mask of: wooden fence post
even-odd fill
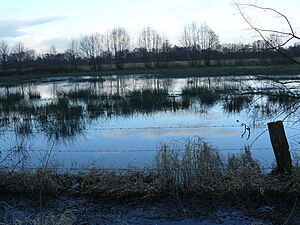
[[[269,134],[272,145],[276,160],[277,164],[277,171],[279,174],[290,173],[292,172],[292,162],[287,139],[285,133],[283,123],[282,121],[276,121],[278,122],[274,122],[268,123],[268,126]]]

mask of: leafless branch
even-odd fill
[[[298,195],[295,200],[294,205],[291,212],[288,217],[283,224],[284,225],[288,224],[290,219],[296,208],[298,200]]]
[[[7,159],[14,153],[11,151],[0,161],[0,166],[3,162],[7,161],[5,160]]]
[[[261,7],[253,4],[239,4],[234,1],[234,4],[238,10],[243,19],[250,27],[252,29],[257,32],[262,39],[273,49],[285,57],[297,64],[300,64],[298,61],[287,55],[282,51],[279,48],[284,46],[289,42],[294,39],[300,40],[300,37],[299,37],[295,34],[292,26],[288,18],[283,14],[276,10],[272,8],[265,7]],[[256,27],[250,20],[250,19],[246,17],[245,13],[242,11],[241,6],[251,7],[267,11],[271,11],[278,15],[280,17],[284,18],[284,19],[288,25],[290,32],[283,32],[276,30],[268,29],[264,29]],[[276,46],[275,46],[266,38],[264,34],[266,32],[268,32],[283,35],[288,37],[287,40],[280,44]]]
[[[251,7],[259,9],[266,11],[271,11],[283,18],[284,18],[284,19],[288,25],[290,29],[291,32],[290,33],[286,32],[282,32],[271,30],[270,31],[277,33],[279,33],[292,36],[295,38],[300,40],[300,37],[296,36],[294,32],[293,28],[289,20],[285,15],[278,11],[272,8],[267,7],[263,7],[252,4],[239,4],[235,3],[235,5],[240,6],[244,6]]]
[[[286,121],[287,117],[288,118],[293,114],[299,110],[300,106],[299,102],[298,102],[296,103],[295,103],[290,107],[289,108],[295,107],[293,110],[284,117],[283,121]]]

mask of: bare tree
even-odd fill
[[[167,37],[163,36],[162,40],[161,57],[161,66],[164,67],[168,67],[170,62],[171,54],[172,50],[172,46],[170,42]]]
[[[199,63],[201,50],[204,53],[205,65],[210,65],[210,50],[212,50],[216,49],[219,43],[219,38],[217,34],[205,23],[204,23],[200,25],[195,22],[192,22],[192,23],[185,26],[183,32],[180,37],[180,43],[187,49],[188,57],[189,61],[192,66],[197,66]]]
[[[96,35],[96,58],[97,70],[101,70],[102,68],[102,64],[103,64],[102,60],[105,47],[105,42],[104,42],[105,40],[103,35],[98,33],[94,34]]]
[[[201,23],[199,30],[200,28],[200,45],[202,50],[213,49],[213,50],[217,48],[217,46],[219,43],[219,38],[217,34],[205,23],[203,23],[202,25]]]
[[[129,49],[130,45],[130,36],[126,30],[126,29],[122,27],[117,27],[119,28],[114,28],[110,33],[110,47],[114,53],[115,61],[117,70],[118,69],[122,69],[124,68],[125,60],[125,52]]]
[[[272,46],[282,46],[283,42],[282,38],[280,36],[273,34],[271,34],[267,36],[267,41],[270,43],[272,43]]]
[[[106,31],[106,32],[103,36],[103,41],[104,49],[103,56],[106,61],[107,65],[108,63],[109,65],[110,70],[112,67],[112,57],[111,44],[110,35],[110,31]]]
[[[158,59],[159,51],[161,50],[163,42],[163,39],[161,35],[151,27],[145,27],[141,32],[138,39],[138,43],[139,47],[143,50],[143,57],[145,62],[144,62],[146,67],[151,68],[153,63],[156,67],[158,64]]]
[[[68,45],[68,49],[65,52],[66,57],[69,63],[69,65],[73,66],[76,70],[77,66],[77,59],[79,54],[78,41],[73,38],[69,41]]]
[[[28,70],[30,67],[30,63],[34,61],[36,57],[36,53],[34,49],[29,49],[25,51],[25,56],[24,61],[26,62],[26,66]]]
[[[84,36],[81,40],[80,43],[80,49],[85,57],[88,59],[90,66],[91,70],[94,71],[98,70],[102,68],[101,61],[100,63],[101,54],[103,51],[103,37],[102,35],[98,33],[94,33],[94,34]]]
[[[257,40],[253,42],[252,43],[253,51],[259,51],[257,52],[262,51],[268,49],[268,47],[269,47],[265,41],[261,40]]]
[[[275,48],[271,46],[265,41],[260,39],[253,42],[252,43],[252,51],[256,52],[260,61],[260,64],[269,63],[270,61],[274,62],[276,59],[280,59],[280,57],[278,57],[278,54],[272,54],[277,51],[276,50]],[[276,35],[271,34],[266,37],[266,40],[271,43],[275,46],[277,46],[281,45],[282,41],[282,39]],[[277,55],[276,56],[276,57],[273,56]]]
[[[9,51],[9,45],[6,41],[2,40],[0,43],[0,55],[1,67],[2,71],[6,72],[7,70],[7,62]]]
[[[22,42],[18,42],[13,46],[12,51],[13,55],[17,63],[18,63],[18,68],[20,72],[22,69],[22,63],[24,62],[25,56],[25,48],[23,43]]]
[[[58,53],[55,45],[56,44],[52,44],[49,50],[49,54],[53,56],[54,56]]]
[[[217,34],[205,23],[202,23],[200,27],[200,42],[201,50],[203,51],[204,59],[204,63],[206,66],[210,66],[210,58],[211,50],[216,50],[219,43],[219,38]]]
[[[187,49],[187,53],[189,64],[192,66],[197,66],[199,58],[200,46],[200,30],[198,24],[195,22],[191,22],[193,23],[184,26],[184,29],[180,37],[180,42],[183,47]]]
[[[56,60],[55,60],[58,53],[57,49],[56,48],[55,44],[53,44],[50,46],[49,53],[49,64],[53,67],[57,66],[56,65],[56,61],[55,63]]]

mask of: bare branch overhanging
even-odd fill
[[[299,38],[295,33],[293,28],[287,16],[272,8],[267,7],[263,7],[252,4],[241,4],[234,1],[233,0],[234,4],[235,5],[243,19],[250,27],[252,29],[257,32],[262,39],[273,49],[296,64],[300,64],[300,62],[289,56],[279,49],[284,46],[289,42],[294,39],[300,40],[300,36]],[[280,17],[284,18],[289,28],[290,32],[284,32],[276,30],[270,29],[266,29],[260,28],[254,25],[249,18],[247,18],[245,14],[242,10],[241,6],[250,7],[266,11],[271,11],[278,15]],[[280,44],[275,46],[271,41],[267,39],[267,37],[263,34],[267,32],[270,33],[275,33],[275,34],[287,36],[287,40]]]

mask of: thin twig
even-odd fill
[[[289,27],[291,32],[289,33],[285,32],[281,32],[283,33],[281,34],[290,35],[300,40],[300,37],[297,37],[294,32],[293,28],[289,20],[285,15],[278,11],[272,8],[268,7],[263,7],[252,4],[239,4],[237,5],[244,6],[252,7],[266,11],[270,11],[274,12],[281,17],[284,18],[287,23]],[[238,4],[236,3],[235,3],[236,5]]]
[[[283,224],[284,225],[286,225],[289,221],[291,217],[295,210],[298,200],[298,194],[297,196],[294,203],[293,208],[291,212],[288,217]]]
[[[182,209],[183,212],[186,219],[188,218],[186,212],[186,211],[183,206],[181,202],[178,194],[178,190],[176,186],[176,191],[175,189],[177,199],[181,209]]]
[[[255,30],[266,43],[272,48],[285,57],[297,64],[300,64],[300,62],[299,62],[286,54],[282,51],[281,51],[279,47],[283,47],[286,44],[293,39],[297,39],[300,40],[300,37],[296,36],[294,32],[290,22],[286,16],[278,11],[274,9],[270,8],[266,8],[251,4],[239,4],[234,1],[234,3],[245,22],[249,25],[251,29]],[[291,32],[281,32],[276,30],[266,29],[262,29],[255,26],[254,26],[248,18],[246,18],[245,14],[242,10],[240,6],[254,7],[263,10],[267,10],[275,12],[277,14],[285,19],[289,27]],[[288,36],[290,37],[284,43],[284,45],[281,45],[275,46],[264,36],[263,32],[270,32]]]

